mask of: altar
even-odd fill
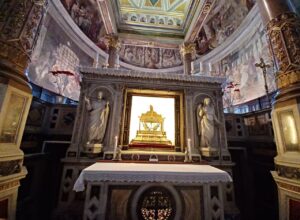
[[[137,219],[164,219],[175,220],[183,219],[187,220],[214,219],[224,219],[223,186],[233,181],[230,175],[226,172],[208,165],[178,164],[160,164],[138,163],[120,163],[102,162],[93,164],[82,171],[74,186],[74,191],[81,191],[86,190],[86,196],[84,208],[84,219],[95,219],[99,220],[110,219],[118,220]]]
[[[140,219],[183,219],[187,220],[214,219],[235,218],[238,214],[235,204],[233,185],[231,180],[233,164],[227,146],[224,117],[222,105],[221,80],[197,75],[188,75],[173,73],[149,73],[120,69],[108,69],[81,67],[82,80],[80,96],[71,144],[67,151],[64,165],[59,202],[62,207],[72,204],[84,206],[82,213],[85,219],[111,219],[115,220]],[[78,191],[86,189],[83,193],[76,193],[71,187]]]

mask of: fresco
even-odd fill
[[[81,78],[77,68],[79,65],[86,66],[91,66],[94,60],[78,48],[70,39],[55,21],[51,19],[43,29],[42,28],[41,34],[34,52],[32,58],[31,62],[28,68],[28,76],[31,82],[56,93],[67,97],[74,100],[78,100],[80,92],[80,84]],[[55,33],[60,33],[59,35]]]
[[[215,4],[214,8],[212,10],[211,14],[208,18],[200,32],[196,40],[197,50],[198,54],[202,55],[207,53],[221,44],[236,30],[248,13],[255,3],[254,0],[218,0]]]
[[[96,44],[102,41],[102,36],[104,36],[105,32],[105,30],[101,16],[99,12],[97,3],[96,1],[84,0],[61,0],[62,3],[72,18],[73,20],[84,33]]]
[[[226,75],[226,85],[224,85],[224,107],[228,107],[232,105],[235,105],[249,101],[265,95],[266,93],[265,91],[263,74],[261,69],[256,67],[254,64],[260,62],[260,58],[263,58],[266,63],[271,65],[271,68],[267,69],[267,83],[269,88],[269,92],[275,91],[275,79],[274,70],[266,36],[262,24],[258,28],[258,29],[250,39],[237,49],[237,50],[221,60],[219,64],[220,71]]]
[[[138,66],[142,67],[155,69],[164,68],[168,68],[182,65],[181,56],[179,50],[180,49],[172,49],[156,48],[136,46],[135,46],[126,45],[122,46],[119,54],[122,61]]]

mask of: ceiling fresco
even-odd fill
[[[105,11],[114,17],[114,21],[118,32],[116,34],[120,36],[122,48],[120,52],[120,57],[122,61],[136,66],[148,68],[168,68],[182,65],[181,57],[178,51],[179,47],[188,30],[192,27],[191,22],[194,17],[198,17],[200,13],[195,10],[207,1],[204,0],[105,0],[106,3],[110,4],[112,11],[109,10]],[[208,53],[221,44],[237,29],[244,19],[255,3],[255,0],[216,0],[206,19],[202,25],[199,33],[195,41],[198,55],[203,55]],[[105,16],[96,1],[90,0],[60,0],[74,21],[79,27],[96,45],[105,50],[104,36],[108,34],[103,26],[112,24],[106,24],[104,20]]]
[[[200,56],[206,54],[223,43],[240,25],[251,9],[255,3],[255,0],[217,0],[210,14],[206,20],[196,40],[197,52]]]
[[[103,43],[103,37],[106,33],[104,27],[97,4],[94,1],[90,0],[61,0],[61,2],[73,20],[76,24],[94,43],[103,48],[104,48]]]
[[[115,0],[117,19],[116,18],[117,25],[120,31],[129,31],[143,33],[148,34],[146,33],[173,34],[184,37],[185,30],[186,31],[195,12],[195,6],[201,1],[197,0]]]

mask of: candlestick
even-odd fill
[[[115,141],[114,148],[113,159],[116,159],[117,150],[118,144],[118,136],[115,136]]]
[[[188,152],[189,160],[192,161],[192,155],[191,144],[191,140],[192,139],[188,138]]]

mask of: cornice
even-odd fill
[[[168,72],[164,73],[156,72],[149,73],[145,72],[130,70],[125,70],[109,69],[85,67],[80,67],[79,70],[82,74],[84,79],[85,77],[90,78],[88,75],[92,74],[94,76],[92,78],[103,78],[104,76],[113,77],[117,77],[126,79],[132,79],[155,80],[159,80],[172,81],[192,83],[203,83],[218,84],[222,84],[225,80],[225,78],[220,78],[195,75],[189,75],[169,73]]]

